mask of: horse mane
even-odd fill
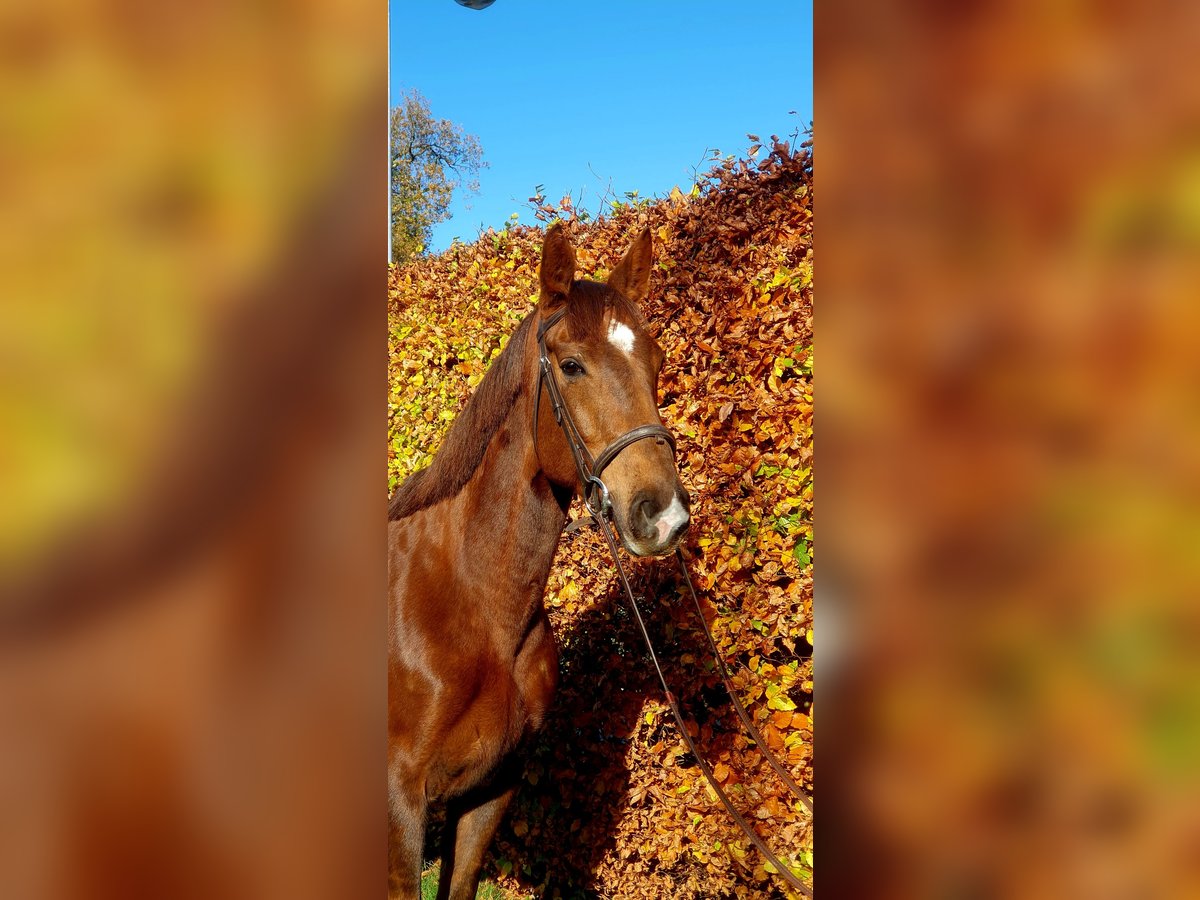
[[[398,487],[389,502],[388,521],[400,520],[459,493],[477,470],[494,435],[506,418],[525,387],[524,355],[528,334],[540,318],[536,309],[522,320],[462,411],[454,420],[433,460],[427,467],[412,474]],[[564,320],[573,339],[581,340],[600,337],[606,308],[619,309],[630,322],[640,322],[641,318],[635,305],[603,283],[579,280],[574,282],[567,298],[568,313]]]

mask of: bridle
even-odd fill
[[[626,572],[618,554],[610,494],[600,475],[620,452],[637,441],[653,438],[658,444],[667,443],[675,453],[676,441],[661,423],[638,426],[616,438],[593,459],[581,437],[561,394],[551,366],[545,342],[545,333],[562,319],[567,312],[565,305],[541,322],[537,331],[539,373],[537,393],[534,399],[533,430],[535,446],[538,432],[538,412],[543,384],[549,394],[555,418],[564,434],[580,479],[582,500],[589,514],[567,526],[568,533],[586,525],[594,525],[604,536],[680,735],[714,791],[737,825],[781,877],[793,888],[809,898],[813,896],[812,888],[800,880],[770,849],[733,805],[707,762],[700,754],[688,731],[675,697],[669,688]],[[812,802],[770,750],[731,685],[727,671],[706,621],[680,548],[675,555],[724,686],[739,717],[767,761],[811,815],[813,811]]]
[[[675,452],[676,442],[668,430],[660,424],[648,424],[635,427],[613,440],[594,459],[587,448],[564,401],[551,365],[544,335],[566,315],[568,307],[564,306],[553,313],[540,323],[537,332],[539,374],[537,393],[534,404],[533,433],[536,447],[538,431],[538,413],[543,385],[549,395],[555,419],[562,429],[572,456],[582,487],[582,498],[589,513],[595,520],[612,516],[611,499],[608,488],[600,476],[624,449],[641,440],[652,439],[659,445],[666,444]]]

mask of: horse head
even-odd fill
[[[665,353],[646,329],[638,305],[647,297],[653,255],[650,229],[640,232],[605,282],[576,279],[576,255],[564,228],[558,223],[547,231],[541,260],[538,335],[545,392],[539,388],[537,446],[542,469],[552,482],[593,493],[596,500],[612,518],[625,548],[638,557],[671,553],[681,540],[689,524],[689,496],[680,482],[673,455],[673,440],[665,430],[657,407],[657,383]],[[568,422],[559,428],[561,416]]]

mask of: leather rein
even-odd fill
[[[541,393],[544,385],[549,396],[556,421],[563,431],[582,486],[582,499],[588,515],[571,523],[566,529],[568,533],[586,525],[594,525],[603,535],[680,734],[711,787],[737,825],[773,868],[792,887],[808,898],[813,896],[812,888],[801,881],[770,849],[733,805],[707,762],[700,754],[686,726],[676,698],[666,680],[626,572],[619,557],[609,491],[600,475],[621,451],[640,440],[654,438],[658,444],[667,443],[675,453],[676,441],[661,423],[638,426],[615,439],[594,458],[588,450],[563,399],[553,372],[545,342],[545,333],[562,319],[567,311],[565,305],[540,323],[537,332],[539,374],[537,393],[534,399],[533,432],[536,444]],[[740,719],[770,765],[812,815],[813,803],[770,750],[737,696],[705,618],[681,551],[676,549],[675,554],[724,687]]]

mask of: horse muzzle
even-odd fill
[[[691,522],[687,495],[676,490],[667,499],[645,490],[635,495],[629,507],[624,528],[619,528],[623,542],[628,550],[635,555],[644,557],[664,555],[673,551],[679,545]]]

